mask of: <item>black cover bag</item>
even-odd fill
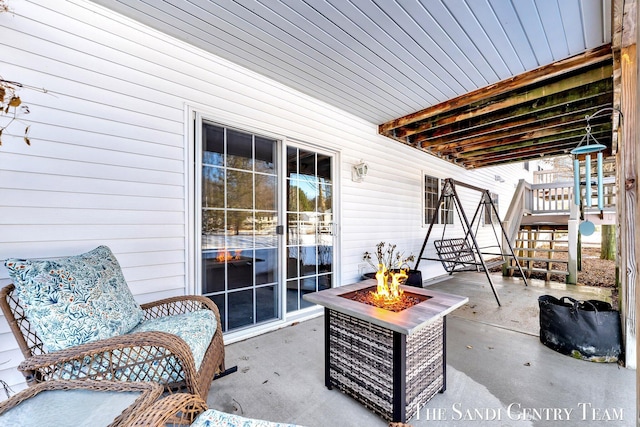
[[[579,301],[566,296],[558,299],[550,295],[543,295],[538,298],[540,313],[540,341],[546,346],[556,351],[577,358],[597,362],[617,362],[622,352],[621,335],[621,325],[619,312],[612,309],[610,304],[603,301],[593,300]]]

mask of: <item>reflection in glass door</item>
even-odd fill
[[[292,312],[312,305],[301,297],[306,293],[331,288],[334,269],[333,264],[334,255],[332,157],[294,147],[287,147],[287,237],[286,241],[287,263],[286,279],[287,287],[287,312]]]
[[[278,275],[278,243],[276,228],[278,218],[277,193],[277,140],[208,123],[202,122],[201,224],[202,236],[201,246],[202,264],[202,294],[211,298],[220,309],[224,332],[236,330],[280,318]]]

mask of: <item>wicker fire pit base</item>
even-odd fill
[[[329,336],[329,368],[326,387],[335,387],[354,398],[387,420],[404,422],[412,417],[438,392],[445,390],[444,336],[444,318],[439,319],[411,335],[405,335],[333,310],[327,310],[328,327],[325,331]]]
[[[355,292],[367,289],[376,284],[372,279],[303,295],[304,299],[325,307],[325,385],[329,388],[336,388],[353,397],[388,421],[404,423],[418,413],[436,393],[445,391],[446,379],[446,350],[445,346],[446,316],[468,302],[468,298],[433,290],[401,286],[403,292],[413,292],[423,301],[398,312],[392,311],[355,301],[345,296]]]

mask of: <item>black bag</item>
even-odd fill
[[[603,301],[593,300],[579,301],[569,297],[556,298],[550,295],[543,295],[538,298],[540,313],[540,341],[546,346],[556,351],[577,358],[597,362],[617,362],[622,352],[621,335],[621,325],[619,312],[612,309],[610,304]]]

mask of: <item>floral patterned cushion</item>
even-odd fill
[[[156,331],[167,332],[178,336],[184,340],[192,351],[196,369],[199,369],[205,353],[212,339],[217,327],[215,315],[212,310],[199,310],[193,312],[151,319],[143,322],[130,331],[130,333],[141,332]]]
[[[54,259],[7,259],[5,264],[16,287],[18,297],[25,309],[25,314],[43,342],[48,351],[59,350],[93,341],[127,333],[139,323],[143,317],[143,311],[130,292],[118,262],[109,248],[104,245],[84,254]]]
[[[242,417],[238,415],[226,413],[212,409],[209,409],[198,416],[195,421],[191,425],[191,427],[274,427],[296,427],[296,425],[279,423]]]

